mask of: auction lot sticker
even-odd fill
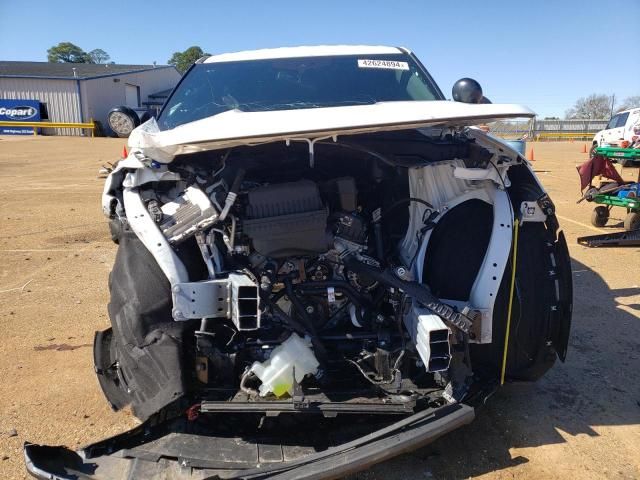
[[[401,70],[408,71],[409,67],[408,62],[389,60],[367,59],[358,59],[358,68],[371,68],[384,69]]]

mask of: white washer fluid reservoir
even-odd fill
[[[308,374],[316,374],[319,364],[307,341],[303,339],[294,332],[290,337],[272,351],[269,359],[263,363],[255,362],[250,369],[262,382],[259,388],[259,394],[264,397],[272,392],[277,398],[287,394],[293,395],[293,372],[295,366],[295,377],[298,384]]]

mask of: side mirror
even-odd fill
[[[476,80],[469,78],[462,78],[453,84],[452,93],[453,100],[459,102],[476,104],[487,103],[491,103],[489,99],[483,96],[482,88]]]

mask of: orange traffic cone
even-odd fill
[[[583,148],[581,153],[587,153],[587,151],[586,144],[583,144]]]
[[[124,159],[126,159],[128,156],[128,154],[126,146],[127,145],[123,146],[122,157]]]
[[[533,146],[530,150],[528,157],[528,160],[531,161],[535,161],[534,152]]]

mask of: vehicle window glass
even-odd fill
[[[616,126],[618,119],[619,115],[616,115],[612,117],[607,125],[606,129],[608,130],[609,129],[616,128]]]
[[[629,114],[629,112],[625,112],[618,115],[618,119],[615,128],[622,127],[624,127],[628,118]]]
[[[250,112],[373,104],[380,102],[427,100],[441,100],[437,89],[408,54],[394,54],[389,55],[376,55],[292,58],[198,64],[191,69],[169,98],[158,119],[158,126],[163,130],[235,109]]]
[[[412,99],[417,100],[434,100],[430,96],[430,92],[424,89],[424,79],[422,78],[420,73],[416,71],[408,77],[406,84],[406,89],[407,93]]]

